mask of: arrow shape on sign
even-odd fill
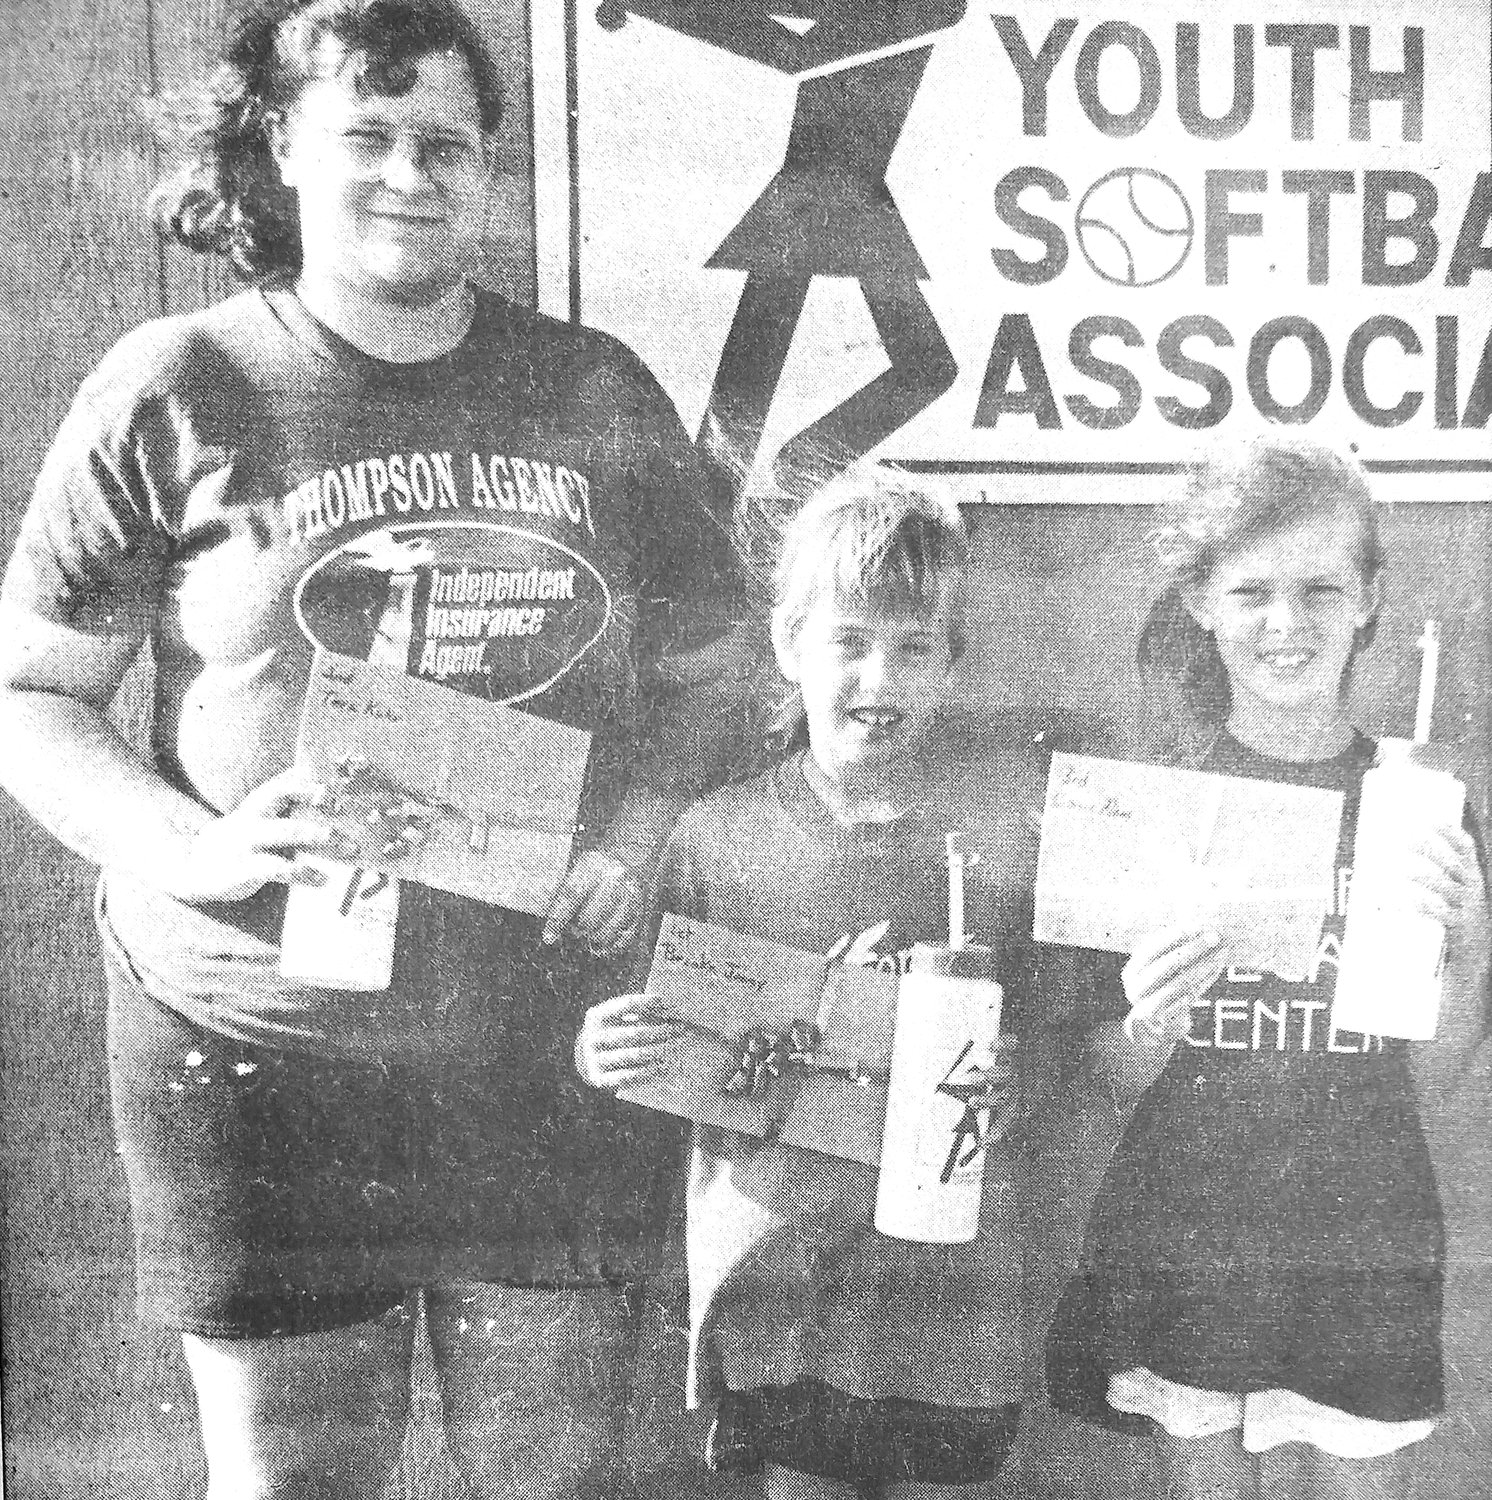
[[[769,17],[774,21],[793,32],[800,37],[807,34],[817,23],[815,19],[794,15],[774,14]]]

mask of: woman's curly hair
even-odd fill
[[[149,202],[157,232],[192,249],[225,256],[237,274],[249,280],[293,276],[300,270],[302,256],[296,196],[281,183],[271,146],[272,123],[291,108],[305,84],[317,76],[317,52],[325,37],[338,41],[357,67],[356,87],[371,93],[398,96],[413,85],[417,61],[436,52],[458,51],[468,63],[477,96],[482,130],[491,133],[501,116],[502,96],[496,67],[474,23],[453,0],[258,0],[237,21],[216,71],[197,92],[152,100],[152,112],[159,133],[183,152],[183,163],[159,184]]]

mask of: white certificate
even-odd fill
[[[1041,941],[1128,952],[1145,933],[1171,921],[1193,919],[1222,935],[1235,966],[1298,978],[1308,972],[1335,897],[1335,867],[1343,803],[1341,792],[1268,781],[1058,753],[1051,760],[1038,860],[1034,935]]]

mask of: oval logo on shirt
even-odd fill
[[[325,555],[302,577],[295,593],[296,618],[304,634],[320,647],[503,703],[519,703],[552,687],[601,637],[613,613],[610,589],[598,570],[576,551],[544,535],[516,527],[486,523],[434,522],[388,527],[362,534]]]

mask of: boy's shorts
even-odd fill
[[[400,1304],[412,1287],[478,1282],[557,1286],[595,1284],[608,1278],[580,1264],[577,1183],[566,1176],[565,1087],[553,1070],[524,1059],[410,1067],[329,1060],[254,1046],[206,1030],[150,997],[106,931],[111,1086],[118,1143],[126,1173],[135,1243],[138,1311],[145,1320],[211,1338],[256,1338],[313,1332],[375,1319]]]
[[[997,1475],[1015,1440],[1020,1408],[1017,1403],[990,1408],[958,1408],[900,1398],[863,1399],[806,1378],[792,1385],[726,1392],[710,1434],[708,1457],[711,1468],[724,1472],[757,1473],[766,1462],[847,1484],[908,1483],[967,1485],[989,1481]]]

